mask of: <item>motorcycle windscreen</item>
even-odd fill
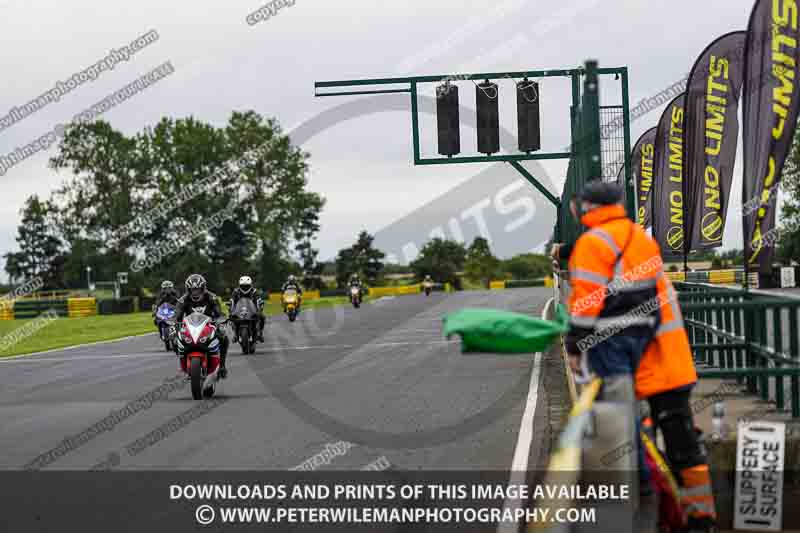
[[[184,323],[194,343],[197,343],[207,323],[208,323],[211,318],[201,313],[194,313],[184,318]]]
[[[250,298],[242,297],[236,303],[234,307],[233,314],[238,317],[244,319],[252,318],[257,312],[255,304]]]
[[[289,303],[293,303],[295,302],[297,298],[297,294],[296,290],[292,289],[287,289],[284,293],[283,297],[285,302]]]
[[[175,314],[175,309],[172,305],[168,304],[162,304],[158,309],[157,313],[157,317],[161,319],[166,320],[173,318]]]

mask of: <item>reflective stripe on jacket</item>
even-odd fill
[[[697,378],[690,344],[685,330],[676,292],[669,279],[660,270],[657,281],[658,297],[661,303],[661,321],[656,331],[655,337],[646,348],[636,373],[635,386],[637,397],[640,399],[695,383]]]
[[[589,228],[576,242],[569,260],[571,291],[568,303],[570,314],[570,328],[564,343],[571,354],[585,351],[609,337],[620,334],[636,334],[651,335],[660,322],[657,297],[657,276],[663,270],[659,247],[639,226],[626,217],[624,207],[618,204],[595,208],[582,217],[581,222]]]

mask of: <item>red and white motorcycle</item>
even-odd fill
[[[177,337],[180,350],[185,355],[179,359],[182,371],[188,374],[191,384],[192,398],[196,400],[213,397],[216,384],[219,380],[220,354],[222,343],[218,330],[227,320],[215,323],[212,318],[202,313],[196,312],[183,318],[180,330]]]

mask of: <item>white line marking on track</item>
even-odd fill
[[[94,342],[70,346],[37,352],[4,357],[0,357],[0,362],[18,359],[33,356],[51,353],[72,350],[84,347],[97,345],[108,344],[158,334],[158,332],[153,332],[144,334],[128,336],[115,339]]]
[[[101,360],[106,359],[137,358],[147,358],[166,357],[163,353],[161,354],[117,354],[113,355],[85,356],[73,356],[58,358],[38,358],[16,359],[8,360],[4,359],[0,359],[0,363],[12,362],[23,363],[52,362],[68,362],[76,360]]]
[[[513,485],[517,486],[525,484],[525,479],[533,436],[533,425],[538,399],[538,390],[542,353],[535,353],[534,357],[527,400],[518,435],[518,439],[513,457],[508,485]],[[513,513],[522,506],[523,502],[518,498],[507,498],[504,503],[504,510],[509,509]],[[504,522],[498,526],[498,533],[516,533],[519,529],[519,524]],[[541,317],[544,319],[554,299],[550,298],[543,309]]]

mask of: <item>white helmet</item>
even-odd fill
[[[253,288],[253,283],[251,277],[246,275],[240,277],[239,282],[239,288],[243,293],[248,294]]]

